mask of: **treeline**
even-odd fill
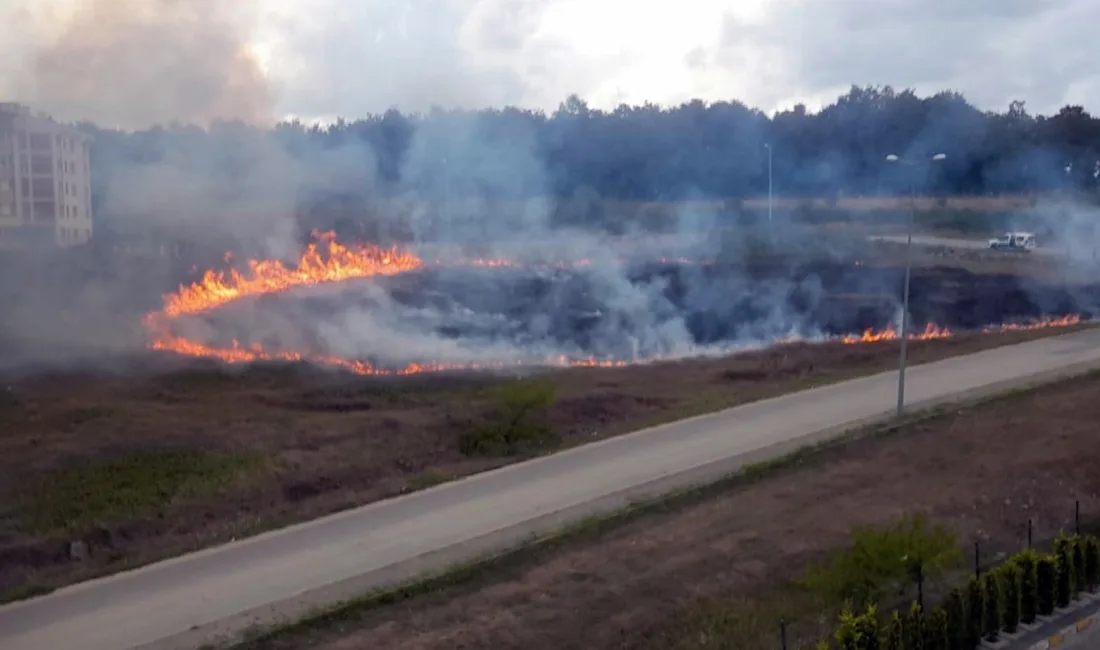
[[[370,175],[372,192],[419,191],[429,196],[454,193],[506,198],[587,193],[597,197],[630,200],[674,200],[700,196],[730,198],[764,195],[768,188],[768,146],[772,153],[774,191],[787,196],[844,196],[894,193],[909,186],[912,167],[886,165],[884,155],[893,153],[918,162],[942,152],[948,156],[918,180],[930,193],[955,194],[1019,193],[1071,188],[1096,189],[1100,175],[1100,121],[1080,106],[1066,106],[1053,116],[1029,115],[1023,102],[1015,102],[1004,112],[981,112],[954,91],[923,97],[890,88],[854,88],[817,113],[798,106],[770,117],[735,100],[708,104],[698,100],[676,107],[622,106],[608,112],[592,109],[574,95],[551,114],[509,108],[408,115],[395,111],[322,127],[287,122],[266,133],[233,123],[214,124],[209,130],[173,125],[132,134],[82,125],[95,136],[93,160],[101,189],[129,166],[168,162],[185,169],[215,171],[222,177],[244,179],[261,158],[282,155],[304,163],[338,150],[342,156],[326,161],[356,176]]]

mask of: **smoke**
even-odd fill
[[[67,121],[87,120],[104,127],[141,128],[173,122],[207,125],[216,120],[234,119],[257,124],[273,124],[276,95],[254,54],[249,50],[246,27],[259,4],[253,0],[229,3],[210,0],[17,0],[7,9],[16,37],[8,47],[13,67],[0,76],[0,95],[18,98]]]

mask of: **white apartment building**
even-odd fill
[[[15,103],[0,103],[0,247],[40,245],[72,246],[87,243],[92,235],[91,185],[89,151],[90,138],[73,128],[59,123],[45,115],[34,113],[26,106]]]

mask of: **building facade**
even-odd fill
[[[73,128],[59,123],[44,115],[34,113],[26,106],[14,103],[0,103],[0,247],[34,245],[74,246],[87,243],[92,237],[91,175],[89,151],[90,138]]]

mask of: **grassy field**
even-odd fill
[[[901,427],[815,452],[725,485],[607,525],[587,527],[569,539],[524,552],[483,572],[470,572],[448,584],[392,602],[346,610],[318,624],[305,625],[245,644],[249,650],[349,650],[363,647],[411,650],[466,648],[702,650],[707,649],[770,650],[780,647],[779,622],[787,621],[789,647],[805,647],[829,633],[838,605],[807,585],[807,573],[850,545],[853,527],[884,528],[918,511],[953,533],[965,559],[978,541],[985,564],[1025,546],[1029,519],[1038,543],[1074,526],[1074,500],[1080,500],[1082,521],[1096,523],[1100,517],[1100,457],[1095,444],[1095,421],[1100,415],[1100,373],[1085,377],[914,420]],[[965,565],[946,574],[931,576],[924,592],[930,599],[968,571]]]
[[[646,426],[896,367],[897,345],[793,344],[737,356],[620,368],[559,371],[522,381],[487,374],[441,375],[377,378],[342,375],[303,365],[232,367],[186,365],[183,369],[107,374],[54,373],[6,382],[0,399],[0,588],[7,599],[41,592],[56,586],[417,489],[549,451],[609,437]],[[992,335],[974,335],[917,343],[910,347],[910,360],[919,363],[1066,331],[1053,329]],[[83,542],[89,556],[81,561],[71,559],[72,542]]]

